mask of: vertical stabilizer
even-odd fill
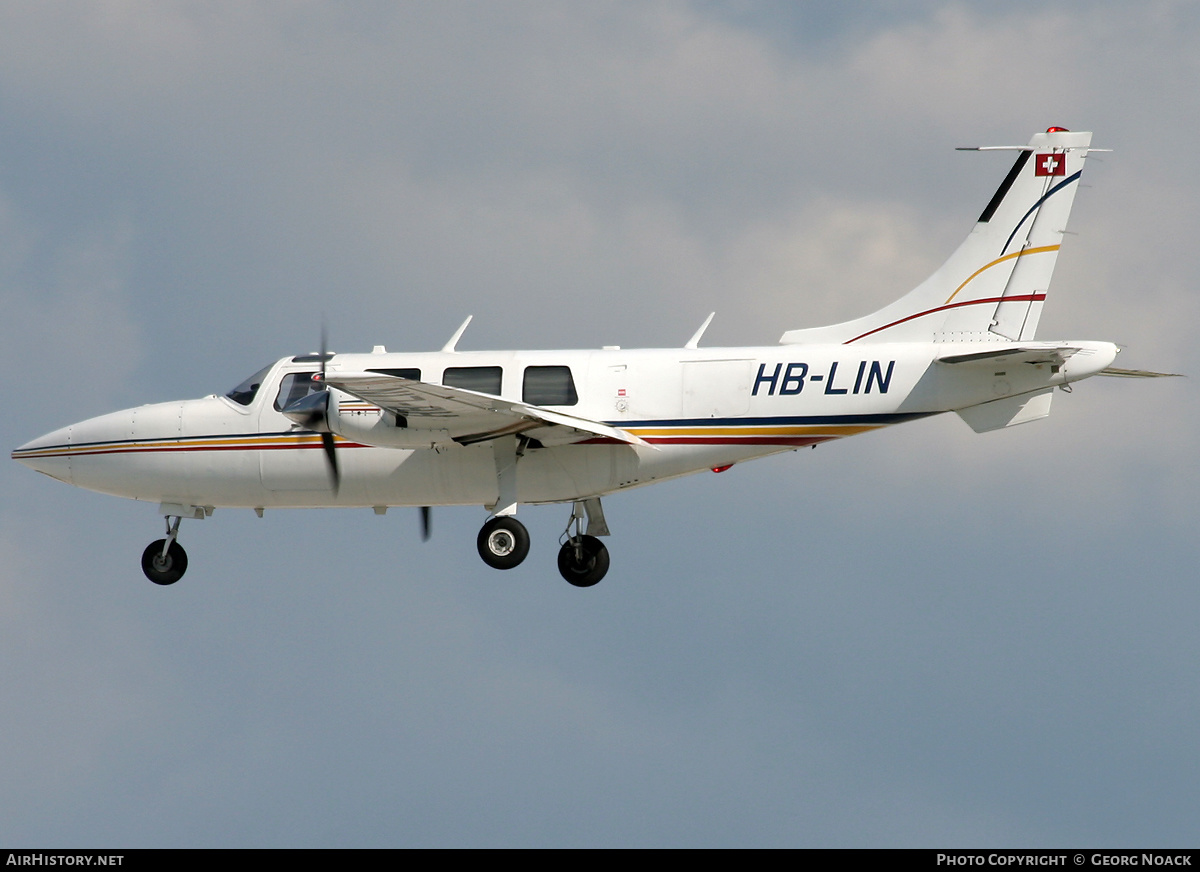
[[[1017,151],[1017,159],[964,242],[936,272],[904,297],[869,316],[830,326],[789,331],[780,339],[783,344],[808,342],[975,341],[1029,340],[1034,337],[1092,134],[1053,128],[1033,136],[1028,145],[978,149]]]

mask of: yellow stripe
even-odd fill
[[[987,264],[976,271],[961,284],[955,290],[946,301],[948,305],[964,287],[984,271],[1003,262],[1026,255],[1055,251],[1059,249],[1059,245],[1044,246],[1026,249],[1003,256]]]

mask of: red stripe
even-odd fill
[[[945,305],[911,315],[874,329],[848,340],[843,344],[849,344],[865,337],[911,320],[955,308],[981,304],[997,304],[1001,302],[1038,301],[1044,301],[1046,293],[1036,293],[1035,294],[1019,295],[973,300]]]

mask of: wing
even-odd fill
[[[653,447],[632,433],[606,424],[538,406],[526,404],[468,390],[371,372],[353,373],[327,372],[324,383],[399,416],[407,427],[448,430],[455,441],[464,445],[491,440],[504,435],[521,434],[548,447],[584,441],[598,437],[632,445]]]

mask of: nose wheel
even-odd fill
[[[147,578],[156,584],[163,585],[171,585],[180,579],[186,571],[188,561],[185,550],[176,542],[171,542],[168,546],[165,539],[159,539],[147,546],[142,556],[142,569]]]
[[[144,550],[141,563],[143,572],[149,580],[158,585],[170,585],[179,580],[185,573],[188,563],[186,552],[176,541],[181,517],[167,517],[167,537],[154,541]]]

